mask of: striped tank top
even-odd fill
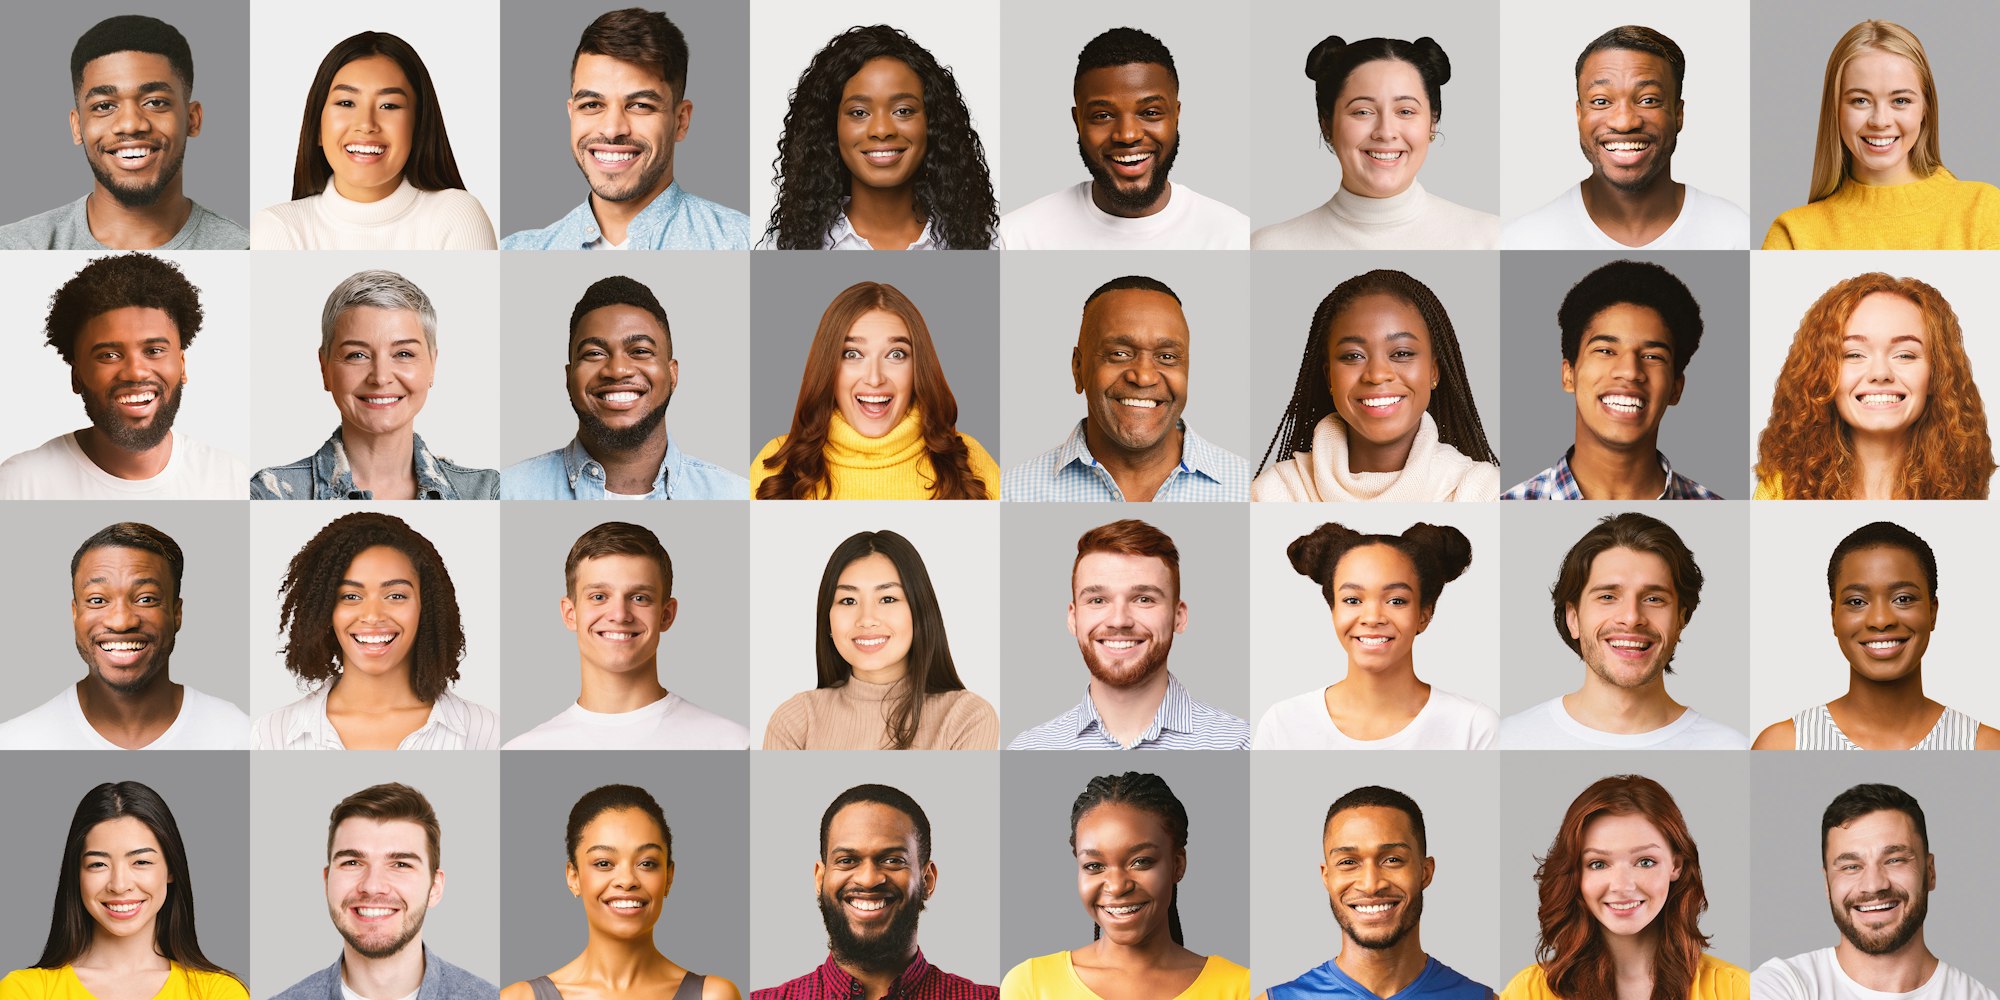
[[[1806,709],[1793,718],[1795,729],[1795,750],[1856,750],[1861,749],[1846,737],[1835,722],[1825,704]],[[1973,718],[1947,706],[1935,725],[1911,750],[1971,750],[1975,748],[1979,723]]]

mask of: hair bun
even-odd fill
[[[1296,539],[1287,546],[1287,554],[1295,571],[1325,586],[1333,568],[1327,564],[1327,554],[1336,548],[1339,542],[1359,535],[1361,533],[1337,523],[1328,522],[1321,525],[1309,533]]]
[[[1316,82],[1320,79],[1347,44],[1343,38],[1337,35],[1329,35],[1314,46],[1308,55],[1305,67],[1305,75]]]
[[[1401,532],[1401,537],[1431,553],[1440,576],[1436,583],[1439,588],[1461,576],[1471,562],[1472,550],[1469,538],[1457,527],[1446,525],[1442,526],[1419,522]]]

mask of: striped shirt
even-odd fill
[[[1857,750],[1862,749],[1848,739],[1835,722],[1825,704],[1804,710],[1793,718],[1795,729],[1795,750]],[[1936,724],[1911,750],[1975,750],[1980,724],[1973,718],[1946,706]]]
[[[885,995],[884,1000],[998,1000],[998,987],[979,985],[962,977],[946,973],[929,964],[920,951]],[[854,1000],[868,995],[865,987],[839,966],[830,954],[823,965],[805,975],[779,986],[754,990],[750,1000]]]
[[[1125,501],[1125,497],[1110,473],[1092,455],[1085,440],[1085,420],[1079,420],[1069,437],[1056,448],[1005,472],[1001,482],[1001,499],[1009,501],[1044,502],[1084,502]],[[1178,425],[1183,435],[1181,461],[1153,495],[1155,502],[1248,502],[1251,471],[1248,461],[1207,441],[1185,427],[1184,421]]]
[[[1572,445],[1554,466],[1502,493],[1501,500],[1586,500],[1575,480],[1569,462],[1576,449]],[[1665,487],[1658,500],[1719,500],[1723,498],[1693,480],[1675,472],[1663,453],[1656,451],[1656,458],[1666,477]]]
[[[1009,745],[1008,750],[1249,750],[1252,735],[1245,720],[1194,700],[1175,676],[1169,673],[1167,691],[1146,732],[1130,746],[1120,743],[1105,726],[1094,707],[1088,688],[1082,702],[1060,717],[1019,734]]]
[[[427,721],[399,743],[397,750],[496,750],[500,748],[498,714],[446,691],[433,703]],[[252,731],[252,749],[305,750],[346,750],[326,711],[327,694],[333,685],[328,683],[299,700],[259,717]]]

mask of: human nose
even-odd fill
[[[1879,631],[1888,629],[1896,623],[1892,605],[1886,601],[1870,601],[1867,606],[1864,616],[1864,623],[1867,627]]]
[[[1395,372],[1386,353],[1373,353],[1366,358],[1363,365],[1363,377],[1369,384],[1378,384],[1392,381],[1395,377]]]
[[[116,135],[132,135],[151,131],[151,122],[144,113],[142,103],[138,101],[119,101],[112,125]]]
[[[130,602],[122,600],[113,600],[106,605],[103,620],[106,628],[116,631],[125,631],[137,628],[139,621],[137,610]]]
[[[1123,144],[1132,144],[1137,142],[1143,137],[1143,130],[1140,122],[1136,116],[1128,115],[1118,115],[1113,118],[1111,133],[1111,139],[1115,142]]]
[[[1632,101],[1614,101],[1606,110],[1608,128],[1618,132],[1627,132],[1636,131],[1642,127],[1643,123],[1638,107]]]

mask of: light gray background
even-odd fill
[[[809,348],[822,315],[835,297],[856,282],[875,281],[893,285],[913,302],[924,319],[959,410],[957,430],[976,439],[997,460],[1002,453],[998,402],[999,272],[995,254],[913,254],[908,255],[840,254],[758,254],[752,260],[752,282],[756,295],[751,318],[755,348],[751,363],[751,431],[745,443],[745,468],[766,442],[789,431]]]
[[[1264,0],[1254,8],[1260,35],[1282,43],[1261,47],[1250,78],[1260,92],[1273,98],[1253,103],[1253,120],[1262,138],[1255,159],[1256,187],[1246,208],[1258,228],[1286,220],[1318,207],[1337,189],[1341,171],[1337,159],[1323,146],[1318,129],[1314,82],[1303,73],[1307,56],[1323,37],[1337,34],[1350,44],[1373,36],[1409,40],[1433,36],[1451,61],[1451,78],[1441,89],[1442,116],[1436,129],[1445,137],[1431,144],[1418,179],[1428,192],[1461,205],[1496,214],[1499,207],[1498,145],[1500,138],[1499,51],[1493,43],[1501,28],[1498,7],[1487,0],[1443,0],[1378,9],[1346,6],[1336,12],[1331,6],[1306,0]]]
[[[1826,806],[1841,792],[1858,783],[1885,781],[1914,795],[1924,811],[1938,878],[1924,928],[1925,944],[1942,959],[1987,985],[2000,980],[2000,956],[1993,951],[1989,903],[2000,882],[1986,856],[1993,829],[2000,824],[2000,805],[1991,795],[1966,794],[1968,789],[1991,789],[2000,783],[2000,755],[1973,753],[1927,754],[1918,766],[1897,751],[1846,753],[1755,754],[1752,769],[1757,806],[1752,817],[1757,922],[1753,925],[1743,966],[1752,968],[1772,958],[1785,958],[1837,944],[1840,934],[1831,921],[1819,846],[1820,823]]]
[[[1670,525],[1690,549],[1705,578],[1699,604],[1680,638],[1666,690],[1675,700],[1741,732],[1752,734],[1748,712],[1749,645],[1752,592],[1750,573],[1749,527],[1742,504],[1653,501],[1637,503],[1521,503],[1506,506],[1503,544],[1511,586],[1503,591],[1500,604],[1504,650],[1501,715],[1513,714],[1581,687],[1587,668],[1554,629],[1550,595],[1566,552],[1605,516],[1632,510],[1647,514]]]
[[[477,198],[491,220],[500,218],[500,163],[509,153],[499,134],[503,108],[513,107],[496,95],[500,72],[500,20],[497,0],[468,0],[448,6],[402,4],[386,15],[375,7],[306,8],[279,0],[252,0],[250,62],[255,144],[250,149],[250,199],[252,212],[290,200],[303,103],[321,60],[337,42],[365,29],[397,34],[415,49],[431,76],[456,161],[467,191]]]
[[[1110,504],[1003,504],[1002,527],[1006,542],[1000,563],[1005,581],[1002,616],[1009,626],[1005,656],[1011,665],[1002,717],[1002,747],[1023,731],[1061,716],[1082,701],[1091,677],[1066,623],[1077,539],[1092,528],[1134,515]],[[1249,716],[1248,568],[1241,552],[1248,538],[1248,504],[1151,504],[1135,515],[1173,538],[1179,551],[1182,599],[1188,606],[1187,630],[1175,636],[1168,667],[1196,700],[1240,717]]]
[[[1324,861],[1322,833],[1327,809],[1341,796],[1359,785],[1381,785],[1409,794],[1424,812],[1428,853],[1437,863],[1433,881],[1426,893],[1421,936],[1426,951],[1465,976],[1496,991],[1515,970],[1504,962],[1496,933],[1502,873],[1500,843],[1489,832],[1502,804],[1499,756],[1416,751],[1373,755],[1366,769],[1330,769],[1323,753],[1272,751],[1252,755],[1251,856],[1266,860],[1252,884],[1253,988],[1260,991],[1293,978],[1333,957],[1341,946],[1341,934],[1328,907],[1328,896],[1318,868]]]
[[[834,4],[817,0],[758,0],[756,34],[750,54],[749,184],[752,231],[760,240],[776,197],[774,163],[792,93],[813,57],[837,35],[856,25],[886,24],[899,28],[951,70],[985,150],[997,201],[1001,192],[1000,40],[1001,22],[998,0],[967,0],[943,6],[916,0],[846,0]]]
[[[1839,640],[1832,634],[1824,568],[1838,542],[1853,530],[1879,519],[1902,524],[1929,543],[1938,560],[1939,618],[1926,653],[1925,694],[1982,721],[2000,718],[2000,680],[1985,665],[1986,636],[1982,612],[2000,602],[2000,582],[1990,574],[1991,554],[1985,545],[1967,545],[1991,532],[1991,506],[1977,501],[1936,502],[1801,501],[1782,504],[1751,504],[1751,549],[1758,616],[1751,638],[1752,671],[1750,688],[1752,732],[1846,693],[1851,674]]]
[[[253,720],[300,699],[306,691],[284,665],[285,636],[279,630],[279,587],[290,559],[320,530],[337,517],[363,508],[401,518],[437,548],[450,574],[457,597],[467,651],[459,666],[461,677],[450,689],[461,697],[497,712],[501,710],[499,627],[499,508],[494,505],[428,504],[418,501],[374,502],[344,504],[251,504],[249,517],[252,558],[248,577],[251,599],[248,618],[251,716]],[[327,567],[323,572],[339,572],[341,568]]]
[[[1070,808],[1093,776],[1139,771],[1156,774],[1165,780],[1190,815],[1186,872],[1179,886],[1179,910],[1186,947],[1201,955],[1220,955],[1245,967],[1251,963],[1248,888],[1252,874],[1249,832],[1242,818],[1250,814],[1249,755],[1222,751],[1194,751],[1172,754],[1148,754],[1142,760],[1074,751],[1008,755],[1003,776],[1005,844],[1000,856],[1008,877],[1003,898],[1000,942],[1004,966],[1010,968],[1032,958],[1090,944],[1092,921],[1079,896],[1077,863],[1068,842]]]
[[[660,767],[654,754],[527,752],[508,754],[502,784],[501,827],[510,832],[501,847],[502,868],[509,876],[503,884],[501,986],[543,975],[578,957],[589,938],[578,900],[569,893],[564,877],[564,829],[572,805],[591,789],[615,782],[643,787],[659,801],[673,836],[674,879],[653,938],[669,958],[698,973],[725,977],[744,987],[748,967],[749,900],[742,877],[750,862],[744,827],[748,820],[749,772],[747,756],[734,751],[677,753],[670,768]]]
[[[570,314],[591,283],[609,275],[627,275],[649,287],[667,312],[681,379],[666,417],[669,434],[684,453],[741,474],[748,468],[748,389],[749,267],[742,253],[685,251],[668,256],[580,254],[503,255],[500,265],[503,357],[499,381],[505,403],[500,415],[503,464],[511,464],[563,446],[576,434],[577,419],[568,399],[564,369],[568,356]]]
[[[509,71],[501,76],[501,106],[516,110],[501,124],[509,191],[504,216],[495,215],[502,234],[547,226],[566,215],[588,195],[588,186],[576,162],[566,113],[570,82],[569,66],[582,33],[596,17],[614,6],[575,5],[540,0],[530,3],[510,2],[503,7],[498,51]],[[686,37],[690,52],[686,96],[695,104],[687,139],[674,147],[674,176],[684,190],[741,211],[747,203],[746,138],[748,122],[743,59],[748,47],[748,5],[679,2],[647,6],[648,10],[663,10]]]
[[[248,397],[259,419],[252,421],[253,449],[246,459],[255,468],[288,463],[314,454],[340,422],[339,412],[325,386],[318,358],[322,308],[335,287],[356,272],[380,267],[403,275],[429,295],[437,315],[436,380],[414,426],[432,451],[461,465],[497,469],[500,458],[498,414],[503,402],[493,391],[499,379],[500,359],[493,345],[499,324],[499,261],[495,256],[473,253],[324,251],[301,257],[265,253],[250,258],[252,303],[261,328],[251,347],[256,378],[248,382]]]
[[[999,755],[916,751],[897,754],[827,751],[811,754],[753,754],[749,854],[759,861],[749,871],[749,891],[756,922],[749,981],[738,984],[746,990],[773,987],[814,970],[828,958],[827,937],[818,910],[812,863],[818,858],[819,821],[824,810],[843,790],[864,783],[883,783],[905,791],[923,809],[932,826],[932,860],[937,866],[936,890],[921,918],[918,940],[928,963],[981,984],[997,984],[1003,968],[995,942],[1000,930],[1002,857]]]
[[[510,709],[502,724],[503,738],[509,739],[562,712],[579,697],[581,671],[576,635],[563,625],[559,603],[565,595],[563,567],[571,547],[584,532],[605,521],[622,520],[643,525],[659,536],[672,561],[678,612],[672,628],[660,638],[660,682],[698,706],[742,723],[748,719],[745,638],[749,633],[747,544],[749,520],[745,503],[688,505],[667,510],[653,505],[621,508],[554,502],[511,501],[502,507],[502,570],[508,583],[502,595],[501,640],[508,651],[502,671]]]
[[[325,905],[326,821],[335,805],[349,794],[382,782],[399,781],[421,791],[438,815],[445,887],[440,903],[428,912],[422,931],[423,943],[451,963],[491,982],[499,977],[501,875],[499,838],[500,788],[497,751],[467,755],[403,754],[250,754],[250,796],[257,805],[249,822],[248,866],[258,874],[258,890],[248,905],[256,967],[249,983],[251,996],[268,997],[329,966],[342,955],[342,942]],[[529,872],[508,868],[509,876],[528,877]]]
[[[1239,210],[1248,210],[1253,183],[1251,159],[1271,152],[1263,143],[1251,142],[1258,149],[1246,151],[1243,112],[1253,104],[1256,89],[1250,72],[1254,60],[1249,17],[1218,17],[1213,10],[1189,5],[1158,5],[1131,9],[1108,5],[1084,6],[1062,0],[1011,0],[1001,20],[1001,44],[1006,56],[1006,105],[1002,115],[1010,141],[1002,157],[1011,183],[1000,203],[1003,213],[1091,178],[1077,153],[1077,133],[1070,112],[1074,105],[1074,77],[1078,54],[1092,38],[1116,26],[1134,27],[1154,35],[1170,50],[1180,82],[1180,130],[1185,147],[1172,169],[1172,179]]]
[[[1506,255],[1501,269],[1507,290],[1500,306],[1506,345],[1501,364],[1509,433],[1494,443],[1503,457],[1502,490],[1550,468],[1576,438],[1576,396],[1561,389],[1562,339],[1557,313],[1570,288],[1600,266],[1617,259],[1645,260],[1663,266],[1686,285],[1699,306],[1704,329],[1699,347],[1687,366],[1681,401],[1662,416],[1658,446],[1676,471],[1731,499],[1747,499],[1751,484],[1741,472],[1749,456],[1730,441],[1748,421],[1746,410],[1749,382],[1745,364],[1750,293],[1744,253],[1730,251],[1689,251],[1633,253],[1545,252]]]
[[[1700,929],[1711,937],[1708,954],[1746,968],[1756,965],[1749,948],[1752,888],[1751,830],[1745,820],[1751,809],[1751,781],[1747,768],[1720,766],[1711,754],[1679,754],[1668,751],[1575,754],[1559,751],[1522,751],[1503,754],[1501,775],[1508,797],[1501,813],[1502,885],[1500,900],[1503,981],[1536,960],[1538,888],[1534,878],[1538,858],[1547,853],[1570,803],[1593,782],[1606,775],[1641,774],[1658,782],[1674,797],[1698,849],[1708,909],[1699,919]]]
[[[1419,521],[1455,526],[1471,539],[1473,558],[1464,575],[1444,587],[1432,625],[1415,642],[1416,676],[1440,689],[1495,707],[1500,703],[1500,672],[1490,658],[1500,627],[1498,595],[1502,578],[1500,512],[1493,504],[1410,503],[1345,505],[1258,504],[1251,507],[1249,559],[1251,570],[1250,633],[1252,637],[1251,719],[1255,724],[1274,703],[1330,684],[1347,676],[1347,658],[1331,621],[1331,612],[1316,582],[1295,572],[1285,552],[1291,542],[1330,520],[1367,533],[1398,534]]]
[[[1577,0],[1504,0],[1500,19],[1501,89],[1507,111],[1498,151],[1502,166],[1501,215],[1510,220],[1540,207],[1588,175],[1591,168],[1578,147],[1575,58],[1592,39],[1623,23],[1641,23],[1668,35],[1681,47],[1687,60],[1684,125],[1673,159],[1672,178],[1744,207],[1750,203],[1750,121],[1742,109],[1751,100],[1749,19],[1744,5],[1723,0],[1697,0],[1624,12]]]
[[[206,958],[242,976],[249,977],[249,888],[248,755],[230,751],[189,751],[172,754],[131,754],[120,751],[9,753],[7,767],[0,769],[0,796],[18,805],[8,823],[7,843],[15,861],[0,876],[0,890],[14,903],[0,920],[0,963],[15,969],[35,963],[47,938],[52,901],[68,828],[79,801],[95,786],[106,781],[137,780],[149,786],[168,803],[183,841],[194,886],[199,941]]]
[[[186,562],[183,579],[183,622],[169,667],[172,679],[245,708],[249,703],[245,619],[249,593],[243,571],[248,560],[241,501],[192,501],[172,503],[102,502],[86,504],[35,504],[32,530],[10,532],[10,555],[19,578],[33,581],[33,601],[18,602],[6,625],[18,644],[8,684],[0,685],[0,718],[9,718],[40,705],[84,676],[86,669],[76,651],[70,604],[73,593],[69,565],[78,545],[95,532],[121,520],[141,521],[164,531],[181,545]]]
[[[1255,467],[1274,444],[1274,436],[1294,389],[1306,346],[1305,330],[1310,327],[1320,302],[1344,280],[1378,268],[1401,270],[1423,283],[1436,294],[1451,320],[1488,442],[1501,455],[1500,270],[1498,252],[1432,251],[1428,252],[1290,252],[1258,255],[1253,281],[1252,309],[1251,448],[1243,453]],[[1272,455],[1273,463],[1292,457]],[[1324,338],[1326,329],[1311,332]]]
[[[0,415],[0,454],[9,455],[35,448],[54,437],[89,425],[80,397],[71,390],[71,369],[45,340],[50,296],[99,254],[77,251],[41,251],[9,255],[7,272],[0,278],[0,327],[11,332],[0,344],[0,369],[18,374]],[[187,280],[196,287],[204,313],[203,326],[186,349],[185,373],[192,392],[181,408],[173,429],[206,445],[240,457],[249,455],[251,436],[243,389],[254,373],[248,350],[250,315],[243,258],[199,252],[153,254],[178,264]]]
[[[1984,334],[2000,311],[2000,289],[1979,255],[1952,251],[1821,251],[1807,254],[1758,253],[1750,255],[1757,292],[1751,304],[1752,336],[1749,372],[1748,454],[1754,466],[1758,439],[1767,424],[1779,374],[1803,317],[1819,297],[1841,280],[1879,270],[1899,277],[1914,277],[1936,288],[1951,306],[1962,326],[1964,347],[1976,378],[1983,373],[1990,388],[2000,367],[2000,353]],[[1989,436],[2000,437],[2000,392],[1993,403],[1986,406]]]
[[[1007,346],[1000,359],[1006,401],[1001,419],[1010,450],[998,459],[1006,470],[1059,445],[1088,411],[1085,397],[1076,393],[1069,363],[1078,340],[1084,301],[1103,282],[1125,275],[1143,275],[1163,281],[1181,298],[1190,331],[1186,424],[1203,438],[1240,456],[1249,454],[1255,436],[1249,421],[1250,355],[1244,334],[1249,323],[1251,272],[1248,254],[1189,255],[1181,252],[1103,253],[1054,251],[1003,255],[1003,337]]]
[[[2000,150],[1985,116],[1977,110],[2000,81],[1984,41],[1986,24],[1978,8],[1946,4],[1903,4],[1888,8],[1861,0],[1828,0],[1805,6],[1760,4],[1753,10],[1750,28],[1758,43],[1750,81],[1757,99],[1750,106],[1755,162],[1751,207],[1753,247],[1780,212],[1805,204],[1810,185],[1825,64],[1835,45],[1847,30],[1864,19],[1885,17],[1912,31],[1924,45],[1939,96],[1941,154],[1945,165],[1962,179],[1992,182],[2000,173]]]
[[[0,219],[11,221],[40,213],[85,195],[93,185],[81,148],[71,143],[67,115],[76,106],[70,85],[69,56],[78,37],[108,16],[131,12],[129,5],[107,3],[16,6],[10,12],[13,29],[0,38],[0,80],[16,98],[0,120],[19,148],[9,159],[9,183],[0,187]],[[204,206],[246,226],[249,221],[246,189],[249,155],[246,97],[248,74],[244,59],[249,31],[246,0],[171,0],[148,5],[147,12],[176,27],[189,41],[196,83],[190,96],[203,105],[203,133],[189,141],[182,169],[184,193]]]
[[[827,623],[815,610],[819,582],[829,557],[844,539],[860,531],[892,530],[906,537],[923,557],[949,637],[954,666],[966,688],[1001,709],[1000,622],[993,610],[1000,605],[1001,581],[992,571],[999,563],[1000,517],[997,505],[978,503],[910,504],[893,501],[833,501],[814,504],[775,503],[753,504],[748,552],[758,616],[749,636],[752,747],[761,747],[770,715],[783,701],[816,685],[815,636]]]

